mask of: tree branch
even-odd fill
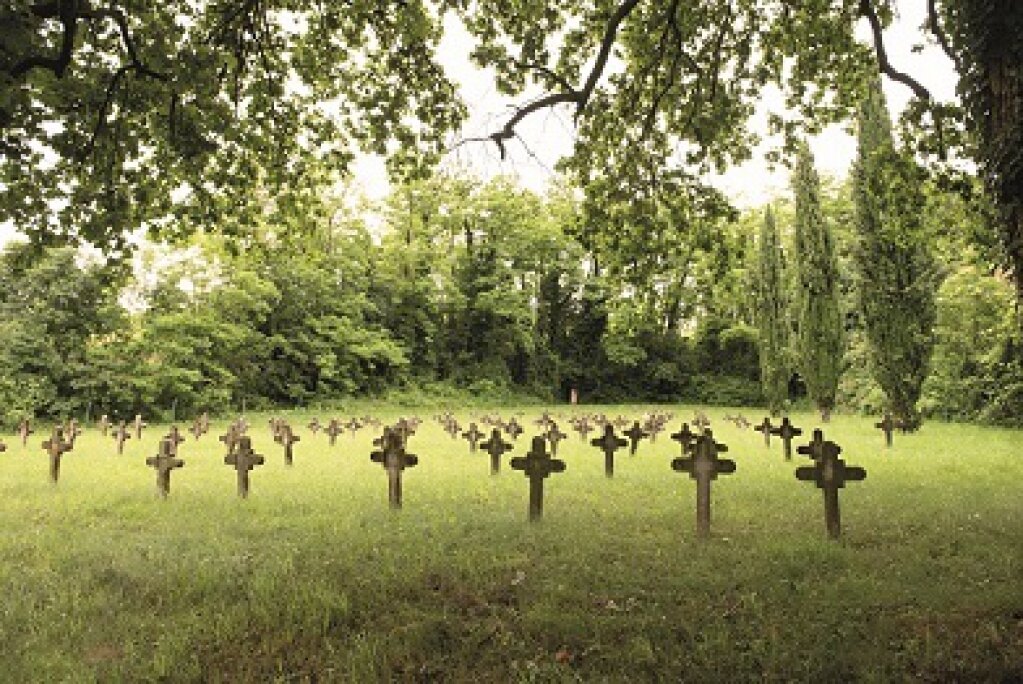
[[[961,61],[952,49],[946,34],[941,26],[939,16],[936,5],[936,0],[927,0],[928,22],[928,27],[936,39],[939,45],[948,57],[952,60],[956,67],[957,73],[962,74],[963,70]]]
[[[872,32],[875,51],[880,71],[894,81],[901,83],[910,88],[917,97],[928,102],[933,99],[928,89],[906,73],[896,70],[889,61],[883,38],[883,27],[871,0],[861,0],[859,8],[859,14],[868,20]]]

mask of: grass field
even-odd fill
[[[821,493],[792,474],[806,459],[785,463],[778,443],[767,451],[759,434],[719,420],[725,410],[709,410],[718,440],[727,443],[739,470],[713,483],[712,539],[695,539],[695,483],[668,467],[679,448],[667,438],[680,421],[632,457],[620,451],[614,480],[604,479],[602,455],[572,433],[558,451],[568,470],[547,480],[544,522],[527,525],[527,481],[505,463],[499,476],[490,477],[488,458],[447,437],[429,416],[409,444],[421,463],[405,474],[403,511],[388,510],[386,474],[369,460],[371,430],[341,436],[335,449],[304,428],[309,416],[289,416],[301,436],[290,470],[268,432],[266,416],[250,416],[254,446],[268,461],[253,473],[250,499],[237,498],[234,471],[224,465],[220,422],[202,440],[181,445],[185,467],[172,473],[170,498],[156,497],[154,472],[143,464],[167,429],[152,427],[119,458],[110,439],[89,428],[63,462],[59,485],[50,485],[41,427],[25,449],[12,437],[0,462],[0,680],[15,682],[100,681],[714,681],[755,680],[855,681],[1023,681],[1023,432],[929,422],[918,435],[898,436],[890,452],[870,419],[837,416],[826,430],[850,464],[867,467],[867,481],[852,483],[841,493],[843,540],[826,540]],[[640,407],[607,407],[607,414],[639,414]],[[518,440],[513,456],[528,449],[530,430]],[[796,425],[814,427],[810,415],[795,415]],[[691,418],[692,408],[674,408],[677,417]]]

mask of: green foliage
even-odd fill
[[[801,373],[810,397],[825,418],[834,408],[837,389],[842,370],[842,359],[844,348],[844,324],[838,296],[839,280],[834,239],[827,219],[821,212],[820,182],[808,146],[801,147],[794,173],[795,210],[794,251],[799,286],[795,295],[797,310],[796,345]]]
[[[855,251],[860,312],[871,355],[871,370],[887,398],[887,407],[896,419],[908,425],[919,424],[916,406],[925,379],[934,342],[935,296],[939,278],[932,250],[933,237],[927,234],[924,219],[925,197],[921,188],[924,178],[914,161],[895,149],[888,114],[878,82],[866,90],[860,114],[858,155],[853,174],[856,205],[857,244]]]
[[[768,207],[765,213],[760,233],[756,265],[756,303],[754,315],[757,327],[760,368],[760,377],[765,398],[772,414],[778,414],[785,408],[788,400],[788,385],[791,373],[789,367],[789,339],[788,298],[786,294],[782,247],[772,209]]]

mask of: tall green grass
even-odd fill
[[[779,443],[766,450],[759,434],[721,421],[725,409],[707,410],[739,471],[713,483],[712,539],[702,543],[695,538],[695,483],[668,467],[679,447],[667,437],[693,409],[677,408],[669,430],[631,457],[620,451],[613,480],[604,479],[602,454],[573,435],[558,448],[568,470],[547,480],[543,523],[527,524],[527,481],[504,463],[500,476],[490,477],[488,457],[450,439],[428,418],[409,444],[421,463],[405,473],[403,511],[388,510],[386,473],[369,459],[372,430],[341,436],[334,448],[304,428],[309,414],[288,416],[302,437],[289,470],[261,415],[251,417],[254,446],[268,461],[254,472],[249,500],[236,497],[234,471],[224,465],[220,423],[201,441],[188,440],[179,451],[187,466],[172,473],[170,498],[160,501],[146,460],[167,429],[151,427],[119,457],[112,441],[89,429],[63,463],[59,485],[50,485],[39,430],[26,449],[10,438],[0,468],[0,681],[613,681],[850,680],[1017,681],[1023,678],[1023,432],[931,423],[917,435],[897,435],[890,451],[870,419],[838,416],[824,430],[850,464],[866,466],[868,479],[842,491],[843,540],[826,540],[821,493],[793,476],[801,457],[785,463]],[[533,429],[521,437],[510,457],[526,450]],[[638,414],[640,407],[609,407],[608,413]],[[809,414],[793,416],[797,426],[815,427]]]

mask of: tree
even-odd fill
[[[820,182],[808,147],[804,143],[799,150],[793,176],[795,201],[794,248],[799,287],[796,298],[798,308],[796,345],[801,373],[810,397],[827,422],[834,407],[836,391],[841,374],[844,345],[843,319],[839,304],[839,277],[833,236],[821,209]]]
[[[772,414],[776,415],[784,408],[788,398],[789,366],[788,360],[789,340],[789,330],[787,298],[785,294],[782,249],[772,209],[768,207],[765,213],[760,233],[756,267],[756,295],[755,318],[758,333],[761,379],[764,395]]]
[[[924,221],[925,198],[922,188],[924,177],[914,161],[896,149],[880,83],[874,83],[866,90],[859,117],[858,152],[853,174],[858,242],[854,254],[858,279],[859,307],[871,355],[873,376],[885,393],[892,416],[912,427],[920,423],[916,407],[928,369],[934,342],[933,330],[936,316],[935,292],[938,286],[937,267],[931,251],[932,236],[927,234]]]

